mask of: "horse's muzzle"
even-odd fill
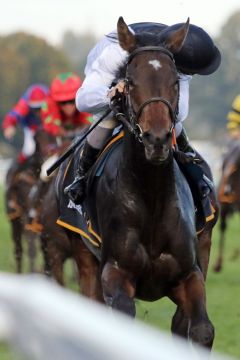
[[[171,137],[168,132],[161,134],[159,134],[159,136],[154,135],[151,131],[145,131],[142,136],[142,140],[145,150],[145,155],[147,160],[156,165],[161,164],[167,160],[169,156],[171,144]]]

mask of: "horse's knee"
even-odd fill
[[[113,264],[107,263],[104,267],[102,274],[102,279],[101,277],[102,282],[103,294],[106,304],[133,317],[134,317],[136,312],[135,307],[134,298],[135,292],[135,288],[132,281],[130,279],[130,274],[126,271],[118,267],[117,264]]]

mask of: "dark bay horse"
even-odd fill
[[[230,216],[231,216],[236,212],[240,212],[240,142],[238,141],[232,145],[224,156],[222,168],[222,172],[218,189],[218,199],[220,206],[220,234],[218,252],[217,258],[214,267],[214,272],[220,272],[222,269],[224,253],[225,234],[227,227],[227,222]],[[236,258],[238,250],[234,256]]]
[[[88,190],[87,207],[92,227],[100,236],[102,244],[100,263],[96,268],[96,259],[92,261],[95,268],[96,283],[99,300],[103,297],[106,304],[131,316],[135,316],[135,308],[134,297],[148,301],[154,301],[166,296],[176,304],[177,308],[172,320],[172,332],[205,346],[211,348],[214,337],[214,328],[207,315],[206,305],[205,282],[208,266],[211,243],[211,233],[217,217],[208,223],[204,230],[197,237],[195,223],[195,207],[189,185],[174,158],[172,144],[179,93],[178,75],[173,56],[182,46],[187,35],[189,22],[180,27],[162,42],[158,36],[132,35],[121,16],[118,22],[118,37],[120,46],[130,54],[124,73],[126,86],[124,100],[123,113],[115,115],[123,122],[125,134],[121,144],[109,156],[101,177],[95,180],[94,185]],[[57,183],[59,196],[63,196],[63,177],[59,177],[64,170],[65,164],[60,170]]]
[[[36,235],[24,229],[27,221],[28,213],[30,206],[30,200],[29,196],[32,189],[37,183],[47,145],[49,144],[49,138],[46,133],[40,130],[35,134],[36,149],[33,155],[27,159],[23,165],[19,165],[15,159],[7,172],[5,183],[5,195],[6,213],[11,225],[12,238],[14,243],[15,250],[16,270],[20,274],[22,271],[23,244],[22,241],[23,236],[26,238],[28,246],[29,269],[32,273],[35,269],[36,247]]]

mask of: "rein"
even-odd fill
[[[128,116],[126,117],[124,113],[118,112],[115,117],[122,122],[126,126],[130,132],[134,134],[138,141],[142,142],[142,136],[143,132],[138,122],[139,118],[141,115],[145,107],[149,104],[155,102],[161,102],[165,104],[169,109],[170,115],[172,121],[172,125],[170,131],[171,134],[174,128],[178,111],[178,106],[174,110],[171,104],[168,100],[162,97],[153,97],[147,100],[141,104],[137,112],[134,111],[131,105],[131,99],[129,93],[129,88],[128,67],[135,56],[143,52],[150,51],[158,51],[165,54],[170,58],[172,62],[175,62],[173,55],[170,51],[165,48],[161,46],[144,46],[134,50],[129,56],[127,62],[126,75],[125,80],[127,97],[126,95],[125,97],[127,100],[128,109],[127,110]]]

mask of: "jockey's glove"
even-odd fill
[[[122,112],[123,96],[123,94],[117,91],[115,95],[115,96],[112,97],[110,101],[110,107],[113,112],[116,113]]]

